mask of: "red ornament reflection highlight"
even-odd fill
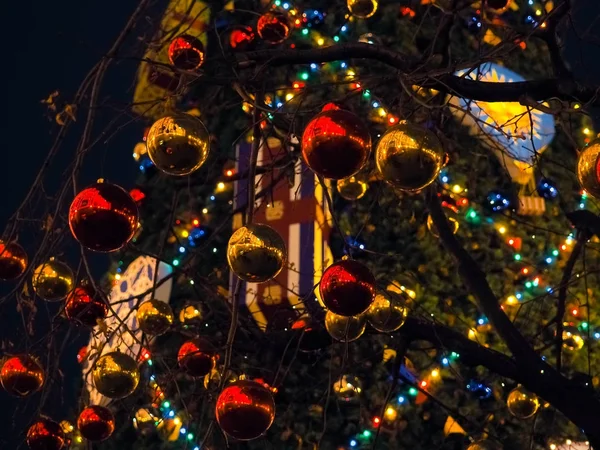
[[[28,430],[26,440],[28,447],[32,450],[59,450],[65,448],[66,439],[65,435],[59,424],[49,419],[42,418],[35,422]]]
[[[204,48],[202,42],[195,37],[185,34],[174,38],[169,46],[168,53],[169,59],[172,65],[181,70],[194,70],[198,68],[203,64],[205,56]]]
[[[273,422],[275,415],[275,405],[272,392],[262,384],[248,380],[239,380],[226,387],[218,397],[215,412],[217,421],[222,429],[229,435],[239,440],[251,440],[257,438],[267,431]]]
[[[0,381],[4,389],[10,394],[17,397],[25,397],[37,391],[42,387],[45,377],[44,371],[40,364],[32,357],[28,355],[19,355],[7,359],[2,366],[0,373]]]
[[[231,48],[235,50],[243,50],[247,48],[255,39],[255,35],[251,27],[247,26],[236,26],[231,32],[229,36],[229,43]]]
[[[90,250],[101,252],[110,252],[117,251],[129,242],[133,236],[137,227],[139,216],[138,209],[135,202],[128,193],[119,186],[109,183],[99,182],[81,191],[72,202],[69,212],[69,224],[72,234],[82,246]]]
[[[20,245],[15,242],[5,243],[0,240],[0,280],[14,280],[23,274],[27,267],[28,261],[28,257],[24,249]]]
[[[78,322],[91,327],[96,326],[98,319],[104,319],[108,313],[108,306],[99,296],[94,293],[92,288],[87,286],[81,286],[72,291],[67,298],[65,309],[65,313],[68,319]]]
[[[325,178],[338,179],[347,178],[355,174],[366,164],[370,154],[372,143],[368,128],[356,115],[348,111],[329,107],[312,119],[305,129],[302,138],[302,153],[305,161],[312,170]]]
[[[215,366],[216,355],[215,354],[211,344],[207,341],[201,338],[196,339],[185,342],[180,348],[178,354],[178,362],[180,367],[189,375],[193,377],[203,377],[210,373]]]
[[[346,317],[359,315],[365,312],[374,301],[376,289],[375,290],[376,281],[373,275],[367,267],[361,263],[353,260],[343,260],[333,264],[327,268],[323,275],[319,285],[321,297],[326,307],[334,313]]]
[[[290,26],[286,16],[283,14],[278,12],[268,11],[259,18],[257,25],[257,31],[260,37],[265,41],[271,44],[277,44],[282,42],[289,37],[290,31]]]
[[[83,437],[91,441],[102,441],[108,439],[114,431],[115,427],[115,420],[111,411],[104,407],[96,405],[92,405],[84,409],[80,414],[77,423],[77,425]]]

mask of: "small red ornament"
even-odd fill
[[[326,307],[334,313],[345,317],[359,315],[366,311],[374,301],[376,289],[376,281],[373,275],[367,267],[361,263],[350,259],[337,262],[328,267],[325,271],[321,279],[319,287],[322,300]]]
[[[260,37],[265,41],[271,44],[278,44],[287,39],[290,33],[290,26],[286,16],[280,12],[268,11],[259,18],[257,26],[257,31]]]
[[[94,293],[92,288],[87,286],[79,286],[68,295],[65,307],[65,314],[69,320],[76,321],[88,326],[92,327],[96,325],[98,319],[104,319],[108,313],[108,307],[102,299]]]
[[[0,380],[3,387],[9,394],[18,397],[25,397],[37,391],[42,387],[45,378],[44,371],[40,364],[30,355],[17,355],[9,358],[4,362],[0,371]]]
[[[0,280],[14,280],[23,274],[27,267],[28,259],[26,252],[20,245],[15,242],[5,243],[0,240]]]
[[[198,69],[204,61],[205,56],[203,43],[198,38],[185,34],[175,37],[171,43],[168,50],[169,59],[172,65],[181,70],[185,70],[189,71]]]
[[[325,178],[338,179],[343,179],[354,175],[367,163],[371,150],[372,143],[368,128],[360,118],[353,113],[328,105],[324,110],[310,121],[304,131],[302,138],[302,153],[305,161],[312,170]]]
[[[88,353],[88,349],[87,346],[83,346],[78,352],[77,355],[77,359],[78,363],[82,364],[87,358]]]
[[[263,385],[255,381],[245,380],[239,380],[227,386],[220,394],[217,400],[215,415],[221,429],[234,438],[245,441],[255,439],[267,431],[273,422],[275,415],[275,405],[272,392]]]
[[[232,49],[241,51],[247,49],[254,40],[255,36],[253,29],[251,27],[247,26],[240,25],[233,28],[229,36],[229,44]]]
[[[200,338],[185,342],[180,348],[178,354],[178,362],[180,367],[186,371],[186,373],[193,377],[203,377],[210,373],[215,366],[215,362],[216,356],[211,344],[204,339]]]
[[[92,405],[84,409],[80,414],[77,423],[78,428],[81,432],[82,436],[90,441],[102,441],[108,439],[114,431],[115,427],[115,420],[111,411],[104,407],[96,405]]]
[[[129,242],[137,229],[139,216],[138,209],[135,202],[128,193],[119,186],[99,180],[99,182],[81,191],[72,202],[69,212],[69,226],[74,237],[84,248],[99,252],[110,252],[117,251]]]
[[[33,423],[28,430],[26,439],[28,447],[32,450],[59,450],[64,448],[66,441],[65,435],[60,425],[56,422],[49,419],[42,418]]]

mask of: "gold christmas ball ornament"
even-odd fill
[[[382,137],[377,145],[375,157],[377,168],[385,181],[395,188],[408,192],[417,192],[430,185],[438,176],[445,163],[445,155],[441,143],[434,133],[422,127],[407,122],[403,122],[387,130]]]
[[[597,199],[600,199],[600,139],[596,139],[581,151],[578,157],[576,171],[578,180],[582,188],[588,193]]]
[[[147,135],[146,142],[148,154],[151,160],[158,169],[167,174],[177,176],[184,176],[192,173],[201,167],[208,157],[210,145],[210,138],[209,133],[204,124],[194,116],[183,113],[175,113],[158,120],[152,125]]]
[[[6,243],[0,240],[0,280],[4,280],[4,281],[16,279],[24,273],[28,264],[28,258],[24,249],[17,242],[12,242]]]
[[[362,391],[361,386],[360,380],[356,376],[350,375],[344,375],[340,378],[334,382],[332,387],[334,392],[339,399],[348,402],[357,399]]]
[[[248,282],[259,283],[271,280],[281,272],[286,262],[287,252],[285,243],[279,234],[272,228],[263,224],[253,224],[239,228],[233,233],[229,241],[227,251],[227,258],[229,266],[233,273],[241,279]]]
[[[43,385],[45,378],[44,370],[34,357],[25,354],[11,357],[4,361],[0,370],[0,381],[4,389],[11,395],[17,397],[25,397],[39,390]]]
[[[302,138],[302,155],[309,168],[323,177],[337,180],[347,178],[354,175],[364,167],[368,160],[372,145],[369,131],[363,120],[353,113],[339,108],[332,104],[326,106],[321,113],[314,117],[305,128]]]
[[[364,196],[368,189],[368,183],[361,177],[356,176],[352,176],[337,181],[337,190],[341,197],[347,200],[352,201],[358,200]]]
[[[59,301],[67,297],[74,287],[74,275],[70,267],[54,258],[50,258],[50,260],[38,266],[33,273],[32,282],[33,289],[38,296],[45,300],[50,302]]]
[[[141,434],[145,436],[150,434],[154,432],[156,428],[155,423],[159,421],[159,418],[153,415],[148,409],[144,408],[140,408],[135,412],[133,419],[133,424],[135,429]]]
[[[467,449],[468,450],[503,450],[503,447],[498,443],[494,441],[486,439],[482,440],[479,440],[471,444]]]
[[[563,348],[570,351],[576,351],[582,349],[585,343],[585,341],[581,333],[577,327],[566,324],[563,329]]]
[[[238,380],[224,388],[217,400],[215,413],[218,424],[224,432],[238,440],[245,441],[256,439],[268,430],[273,422],[275,415],[275,404],[272,392],[262,384],[255,381],[245,380]]]
[[[156,299],[152,299],[142,303],[138,309],[136,316],[141,330],[146,334],[155,336],[160,335],[165,333],[173,323],[174,317],[172,310],[168,303]]]
[[[485,8],[492,12],[496,14],[502,14],[508,10],[513,0],[484,0],[483,3]]]
[[[191,327],[200,326],[203,322],[203,313],[201,305],[198,303],[191,303],[186,305],[180,310],[178,315],[179,321],[183,327],[187,329]]]
[[[350,12],[353,16],[358,18],[365,19],[373,16],[377,10],[378,6],[378,0],[347,0],[347,6]]]
[[[537,396],[527,391],[523,387],[519,386],[511,391],[507,399],[507,406],[510,413],[518,419],[527,419],[535,415],[540,406],[540,402]]]
[[[60,425],[55,421],[45,418],[40,418],[30,426],[27,433],[26,440],[28,446],[30,450],[60,450],[65,448],[67,441],[66,437]]]
[[[126,397],[134,392],[140,380],[140,373],[136,361],[129,356],[119,352],[111,352],[100,357],[95,363],[92,374],[95,386],[99,393],[111,399],[120,399]]]
[[[325,319],[325,326],[327,331],[333,339],[343,342],[351,342],[361,337],[366,328],[366,322],[365,315],[363,314],[356,316],[344,316],[338,315],[330,311],[327,311]]]
[[[392,332],[397,330],[405,323],[408,311],[401,302],[401,297],[394,296],[394,297],[381,294],[377,294],[374,301],[366,313],[367,319],[371,326],[378,331],[387,333]]]
[[[454,207],[450,206],[446,206],[442,205],[447,219],[454,235],[457,233],[460,225],[458,218],[458,209]],[[437,229],[430,214],[429,214],[426,222],[427,228],[431,234],[437,238],[439,234]]]

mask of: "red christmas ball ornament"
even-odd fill
[[[65,307],[65,313],[68,319],[74,321],[79,322],[87,326],[92,327],[96,325],[98,320],[106,318],[108,311],[108,307],[106,303],[94,293],[92,288],[88,286],[81,286],[76,288],[68,295]]]
[[[375,299],[376,287],[376,281],[370,270],[363,264],[357,261],[347,259],[334,263],[326,269],[321,279],[319,286],[322,301],[329,310],[336,314],[347,317],[354,316],[364,313],[371,305]]]
[[[28,355],[17,355],[9,358],[5,360],[0,371],[0,380],[3,387],[8,393],[16,397],[25,397],[39,390],[43,385],[45,378],[44,370],[34,357]]]
[[[272,393],[267,387],[255,381],[245,380],[239,380],[227,386],[220,394],[217,400],[215,413],[217,421],[222,430],[236,439],[244,441],[255,439],[267,431],[273,422],[275,415],[275,405]]]
[[[246,49],[251,45],[255,38],[255,33],[251,27],[247,26],[240,25],[233,28],[229,35],[229,41],[230,47],[234,50],[242,51]]]
[[[211,344],[204,339],[200,338],[185,342],[180,348],[178,354],[178,362],[180,367],[188,374],[193,377],[203,377],[210,373],[215,366],[216,355]]]
[[[30,450],[60,450],[65,447],[66,439],[65,435],[60,425],[56,422],[45,418],[41,418],[31,425],[27,432],[26,441]]]
[[[327,107],[310,121],[304,131],[302,138],[302,154],[307,165],[317,174],[330,179],[344,179],[356,174],[367,163],[371,150],[372,143],[368,128],[360,118],[351,112],[334,107]]]
[[[81,191],[72,202],[69,212],[69,226],[74,237],[84,248],[99,252],[111,252],[119,250],[131,240],[138,226],[139,213],[135,202],[127,192],[119,186],[99,180],[99,182]]]
[[[265,41],[271,44],[279,44],[289,37],[291,29],[287,17],[283,14],[278,12],[270,11],[262,15],[259,19],[257,25],[257,31],[260,37]]]
[[[177,69],[190,71],[198,69],[203,64],[205,56],[204,47],[202,43],[198,38],[185,34],[183,34],[173,39],[169,47],[168,52],[169,60]]]
[[[115,420],[111,411],[103,406],[93,405],[84,409],[80,414],[78,418],[77,425],[83,437],[91,441],[102,441],[108,439],[114,431],[115,427]]]
[[[20,245],[15,242],[5,243],[0,240],[0,280],[14,280],[23,274],[27,268],[28,260],[26,252]]]

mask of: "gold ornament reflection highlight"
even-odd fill
[[[229,241],[227,251],[227,258],[230,269],[241,279],[248,282],[261,283],[271,280],[279,274],[285,265],[287,254],[285,243],[279,234],[272,228],[263,224],[251,224],[240,228],[233,233]]]
[[[395,297],[388,297],[382,294],[377,294],[374,301],[366,313],[367,319],[373,328],[381,332],[392,332],[398,330],[405,322],[407,315],[407,310],[402,304],[400,299]]]
[[[403,122],[387,130],[382,137],[377,145],[375,157],[377,168],[386,182],[401,191],[414,192],[420,191],[432,183],[438,176],[445,162],[445,155],[441,143],[433,132],[419,126],[405,122]]]
[[[72,270],[65,264],[51,257],[48,262],[42,264],[35,269],[32,279],[32,285],[35,292],[39,297],[47,301],[59,301],[65,298],[72,290],[74,286],[74,276]]]
[[[210,146],[210,139],[209,132],[201,121],[195,117],[184,113],[175,113],[156,121],[149,130],[146,140],[148,155],[157,168],[167,174],[177,176],[188,175],[201,167],[207,159]]]
[[[519,386],[511,391],[507,399],[507,406],[510,413],[517,418],[522,419],[527,419],[535,415],[540,406],[540,402],[537,396],[529,392],[522,387]]]
[[[328,332],[333,339],[343,342],[351,342],[361,337],[366,328],[366,322],[365,315],[363,314],[356,316],[344,316],[338,315],[330,311],[327,311],[325,319],[325,326]]]
[[[119,352],[112,352],[99,357],[94,366],[92,374],[95,387],[102,395],[112,399],[120,399],[129,395],[135,391],[140,379],[140,373],[135,360],[129,356]]]

